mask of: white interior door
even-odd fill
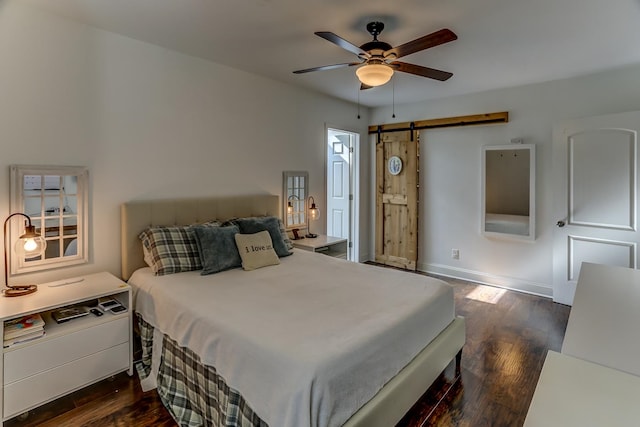
[[[354,144],[355,135],[349,132],[332,129],[328,129],[327,136],[327,235],[345,238],[352,242],[353,238],[352,234],[354,217],[353,212],[353,191],[352,178],[353,174]],[[352,248],[349,244],[348,259],[354,259]]]
[[[553,137],[554,173],[554,208],[557,222],[554,234],[553,285],[554,301],[565,304],[572,304],[582,262],[588,262],[633,268],[637,268],[637,245],[640,235],[637,230],[637,201],[638,179],[637,174],[638,154],[637,139],[640,128],[640,111],[612,115],[593,117],[566,122],[554,127]]]

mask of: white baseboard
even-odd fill
[[[487,273],[464,269],[438,264],[432,264],[418,263],[417,268],[419,271],[438,275],[448,277],[470,281],[477,283],[500,287],[527,293],[548,298],[552,298],[553,294],[552,287],[546,284],[533,282],[515,278],[492,275]]]

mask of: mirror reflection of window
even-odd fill
[[[47,242],[47,247],[43,256],[26,260],[16,260],[11,263],[11,274],[40,270],[48,268],[87,262],[88,258],[86,247],[87,236],[85,226],[87,222],[86,208],[88,187],[88,171],[81,167],[29,166],[11,166],[12,190],[12,212],[23,212],[29,216],[37,231],[44,236]],[[19,235],[19,225],[12,225],[12,235]]]
[[[285,226],[287,229],[300,228],[306,228],[307,218],[305,206],[308,195],[308,172],[285,171],[283,174],[283,194]]]

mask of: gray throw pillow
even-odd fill
[[[264,217],[256,217],[238,218],[233,220],[233,223],[238,225],[242,234],[253,234],[262,231],[268,231],[272,241],[274,250],[279,257],[283,257],[291,255],[292,253],[285,242],[280,230],[280,222],[279,218],[272,216],[266,216]]]
[[[281,235],[282,235],[284,243],[290,253],[294,248],[293,243],[289,237],[284,224],[282,220],[278,217],[279,229]]]
[[[233,225],[224,227],[196,226],[192,227],[195,233],[197,245],[202,266],[202,270],[201,275],[207,275],[234,268],[240,267],[242,263],[236,244],[234,236],[240,232],[238,226]]]

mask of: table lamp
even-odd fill
[[[320,210],[316,206],[313,196],[309,196],[307,200],[308,201],[309,209],[309,217],[308,234],[305,236],[308,238],[315,238],[319,235],[310,232],[310,224],[312,220],[316,220],[319,219],[320,215]]]
[[[10,219],[15,216],[22,216],[26,218],[27,224],[25,227],[25,233],[20,236],[17,240],[14,248],[17,256],[26,260],[36,258],[44,254],[46,247],[46,240],[40,234],[36,233],[35,228],[31,222],[31,218],[23,213],[13,213],[4,221],[4,250],[5,284],[6,288],[2,292],[5,297],[12,297],[26,295],[37,291],[37,285],[19,285],[13,286],[8,284],[8,272],[9,268],[8,263],[7,226]]]

